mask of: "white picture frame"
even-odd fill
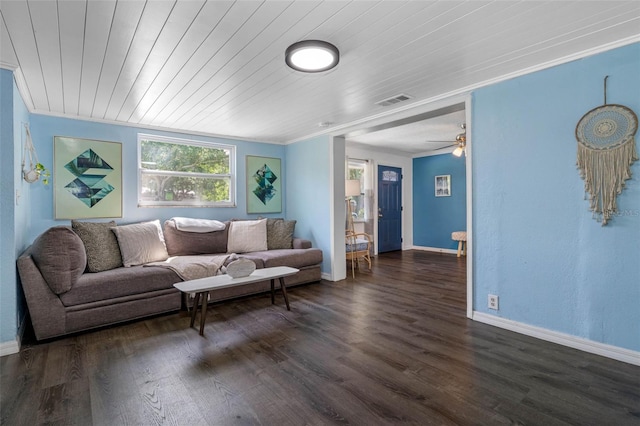
[[[444,197],[451,196],[451,175],[436,175],[435,178],[435,197]]]

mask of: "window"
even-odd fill
[[[138,165],[139,176],[138,185],[138,204],[142,206],[235,207],[235,146],[139,134],[138,139],[139,160]]]
[[[365,198],[364,194],[365,168],[367,162],[363,160],[349,159],[348,162],[348,170],[347,179],[352,180],[360,180],[361,195],[351,197],[353,216],[354,221],[363,221],[365,218]]]

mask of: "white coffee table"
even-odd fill
[[[193,327],[199,302],[201,301],[201,306],[200,329],[199,334],[203,335],[204,326],[206,318],[208,296],[209,292],[218,289],[238,286],[266,280],[270,280],[271,284],[271,300],[273,305],[275,302],[275,278],[279,279],[280,285],[286,304],[287,310],[290,310],[284,277],[296,274],[299,270],[291,267],[282,266],[276,267],[257,269],[250,275],[246,277],[236,278],[232,278],[227,275],[220,275],[181,282],[174,284],[177,289],[184,293],[196,293],[191,318],[190,327]]]

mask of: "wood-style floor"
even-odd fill
[[[84,425],[302,425],[341,424],[366,425],[406,424],[427,425],[640,425],[640,368],[470,321],[465,316],[465,260],[454,255],[408,251],[383,254],[374,260],[373,271],[360,271],[356,278],[334,283],[323,282],[290,289],[291,311],[286,311],[281,295],[273,307],[268,294],[214,305],[209,311],[204,338],[192,327],[186,312],[171,314],[38,344],[26,343],[20,353],[1,358],[1,425],[71,424]]]

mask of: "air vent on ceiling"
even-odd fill
[[[382,106],[388,106],[396,104],[411,99],[411,96],[404,94],[399,94],[383,100],[376,102],[375,104]]]

